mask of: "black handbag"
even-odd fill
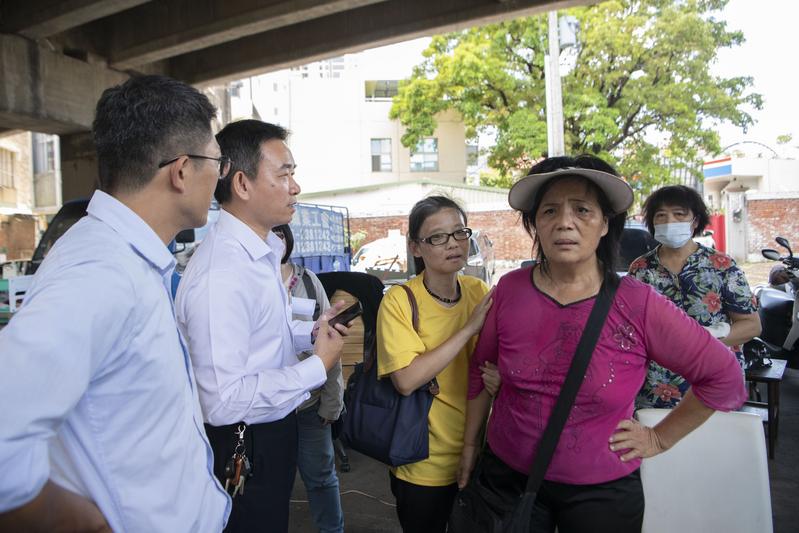
[[[525,490],[516,501],[505,501],[482,483],[479,463],[475,468],[466,487],[458,493],[448,522],[448,533],[529,533],[531,519],[538,490],[543,480],[589,363],[614,297],[617,286],[606,287],[603,283],[580,339],[571,365],[542,437],[530,472]]]
[[[439,388],[435,379],[407,396],[401,395],[395,388],[390,378],[377,379],[377,354],[375,337],[369,339],[364,362],[357,365],[349,380],[345,397],[346,413],[344,417],[340,439],[348,447],[391,466],[398,466],[423,460],[429,457],[429,433],[428,414]],[[406,292],[411,306],[413,329],[418,332],[418,308],[414,297],[409,288],[400,285]]]

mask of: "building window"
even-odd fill
[[[391,149],[391,138],[373,138],[371,141],[371,166],[373,172],[392,172]]]
[[[41,174],[51,172],[55,170],[55,144],[57,136],[39,133],[33,133],[33,167],[34,174]]]
[[[7,149],[0,149],[0,188],[14,188],[14,164],[15,154]]]
[[[365,90],[365,97],[367,101],[382,101],[389,100],[398,94],[398,80],[368,80],[364,82]]]
[[[419,142],[415,148],[411,152],[410,170],[413,172],[433,172],[438,171],[438,146],[436,138],[425,138]]]
[[[324,78],[341,78],[345,68],[345,60],[343,56],[341,57],[333,58],[324,62],[320,66],[320,76]]]

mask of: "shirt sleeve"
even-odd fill
[[[650,286],[646,299],[643,323],[647,352],[651,358],[661,365],[681,375],[689,382],[694,393],[703,404],[715,410],[728,411],[737,409],[744,403],[746,396],[742,370],[731,350],[716,339],[694,320],[664,297],[658,294]]]
[[[721,288],[721,298],[724,311],[728,313],[745,314],[751,314],[757,312],[757,306],[744,272],[733,261],[730,267],[724,272],[723,285]]]
[[[644,255],[631,262],[628,271],[628,275],[643,282],[651,285],[652,281],[653,273],[649,266],[647,259],[648,255]]]
[[[493,303],[487,315],[480,333],[473,353],[471,358],[469,367],[468,388],[467,399],[473,399],[478,396],[484,387],[480,366],[487,361],[496,364],[498,360],[498,346],[497,323],[500,305],[501,295],[504,289],[504,285],[501,279],[493,295]]]
[[[0,374],[0,461],[0,513],[20,507],[36,497],[50,476],[47,440],[54,436],[86,392],[92,379],[96,377],[117,351],[115,347],[127,345],[125,339],[135,333],[129,324],[135,303],[135,290],[128,278],[110,265],[97,262],[83,263],[58,271],[55,256],[41,270],[23,305],[0,335],[0,350],[3,368]],[[44,276],[46,267],[53,275]]]
[[[413,328],[410,304],[403,288],[393,286],[384,297],[379,307],[377,321],[377,350],[378,374],[379,378],[406,367],[412,362],[415,357],[425,352],[426,348],[418,334]]]
[[[179,286],[178,311],[179,324],[187,340],[200,392],[200,398],[206,421],[213,425],[224,425],[244,421],[251,423],[269,422],[283,418],[309,397],[308,391],[319,387],[326,378],[324,366],[319,357],[313,355],[293,365],[266,369],[254,372],[247,368],[251,350],[268,349],[281,350],[281,334],[276,330],[274,339],[265,346],[251,346],[251,334],[262,312],[285,312],[278,304],[266,310],[260,308],[260,295],[244,285],[235,273],[226,271],[215,271],[213,276],[204,276],[188,287]]]

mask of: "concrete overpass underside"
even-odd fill
[[[61,135],[63,199],[87,195],[94,187],[96,172],[89,132],[96,102],[104,89],[121,82],[133,73],[156,73],[168,75],[202,87],[418,37],[579,4],[587,1],[515,0],[153,0],[0,0],[0,131],[21,129]]]

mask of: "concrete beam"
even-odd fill
[[[47,37],[111,15],[138,5],[145,3],[150,0],[5,0],[2,4],[2,15],[0,19],[0,33],[17,33],[30,38],[37,39]]]
[[[112,27],[115,43],[108,54],[110,64],[115,68],[122,70],[187,53],[241,38],[360,7],[382,2],[387,0],[287,0],[265,5],[263,1],[251,0],[230,1],[205,9],[196,5],[189,11],[178,6],[179,0],[173,0],[166,10],[164,5],[146,6],[119,20],[120,26]]]
[[[318,60],[432,34],[446,32],[515,17],[526,16],[586,3],[587,0],[570,0],[554,2],[549,0],[389,0],[384,2],[252,36],[173,58],[167,62],[170,75],[193,84],[215,84],[246,76],[295,66]]]
[[[0,127],[35,131],[56,134],[64,134],[90,130],[96,103],[103,91],[108,87],[122,83],[128,78],[126,74],[83,62],[46,49],[33,42],[18,36],[0,34],[0,93]]]

